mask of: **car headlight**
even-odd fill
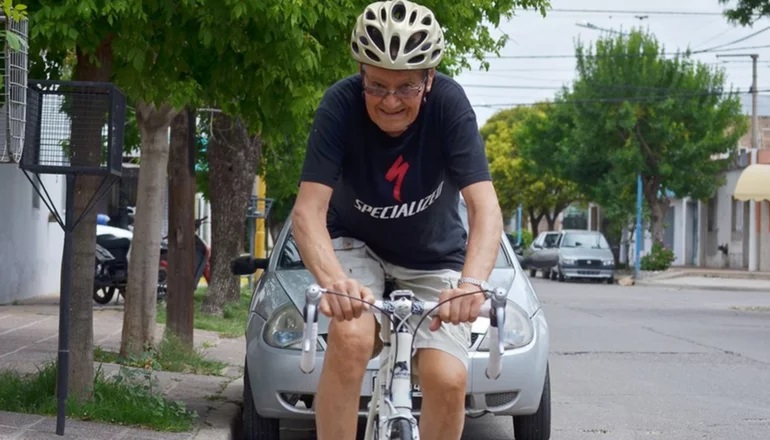
[[[508,301],[505,311],[505,325],[503,333],[504,346],[506,350],[523,347],[529,344],[534,338],[534,327],[531,320],[522,308],[512,301]],[[489,335],[489,331],[487,331],[477,351],[489,351],[490,345],[496,343],[496,341],[491,341]]]
[[[276,310],[272,313],[264,328],[264,338],[268,345],[278,348],[300,350],[303,336],[304,321],[302,316],[293,303],[289,302]]]
[[[604,266],[614,266],[614,261],[612,260],[604,260],[603,263]]]
[[[575,264],[575,260],[571,258],[562,258],[561,260],[562,264],[570,265],[574,265]]]

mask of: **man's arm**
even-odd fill
[[[486,281],[492,272],[499,250],[503,228],[502,215],[495,190],[491,181],[481,181],[468,186],[461,190],[468,209],[469,235],[465,263],[461,275],[481,280]]]
[[[323,184],[312,182],[301,182],[292,214],[293,234],[305,266],[322,286],[329,286],[335,282],[347,278],[335,255],[329,233],[326,227],[326,219],[328,206],[332,193],[332,188]]]

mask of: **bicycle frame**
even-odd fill
[[[380,336],[384,343],[383,348],[379,356],[380,362],[367,418],[365,440],[390,440],[393,427],[397,424],[403,430],[408,422],[410,434],[401,432],[401,440],[419,440],[419,433],[416,419],[412,412],[412,373],[411,352],[414,332],[409,323],[410,317],[437,313],[437,302],[414,300],[414,293],[409,290],[394,290],[389,301],[377,301],[368,309],[373,314],[386,315],[391,319],[380,319]],[[504,350],[503,331],[505,323],[505,309],[507,294],[499,289],[491,292],[485,292],[488,298],[482,306],[479,316],[490,318],[490,328],[488,336],[497,342],[496,349],[491,349],[486,374],[489,379],[496,379],[500,376],[502,357]],[[322,295],[326,290],[317,285],[310,285],[306,292],[306,302],[303,312],[305,321],[300,368],[304,373],[309,374],[314,370],[318,333],[318,306]]]

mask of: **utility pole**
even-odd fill
[[[717,58],[736,57],[744,57],[749,56],[752,60],[752,88],[751,86],[752,100],[751,131],[751,163],[755,163],[758,150],[758,128],[757,99],[758,95],[757,76],[757,68],[758,54],[716,54]],[[748,270],[753,272],[758,270],[759,252],[758,241],[759,243],[757,217],[757,206],[755,200],[749,200],[749,247]]]

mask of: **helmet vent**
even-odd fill
[[[368,49],[365,49],[364,51],[367,56],[368,57],[373,60],[377,62],[381,62],[381,61],[380,57]]]
[[[427,32],[423,31],[420,31],[413,34],[408,40],[405,47],[405,52],[408,53],[413,51],[417,47],[421,45],[426,40],[427,36]],[[430,48],[430,43],[426,43],[422,49],[426,50]]]
[[[385,48],[383,36],[379,29],[371,25],[366,26],[366,31],[369,38],[373,45],[377,47],[381,52],[385,52]]]
[[[426,57],[422,54],[418,55],[409,59],[408,63],[411,64],[417,64],[422,63],[425,58]]]
[[[399,23],[403,21],[406,17],[406,10],[405,5],[401,2],[397,2],[391,10],[391,17],[393,21]]]
[[[390,43],[390,57],[394,62],[397,58],[399,53],[400,45],[400,37],[397,35],[395,35],[391,38]]]

